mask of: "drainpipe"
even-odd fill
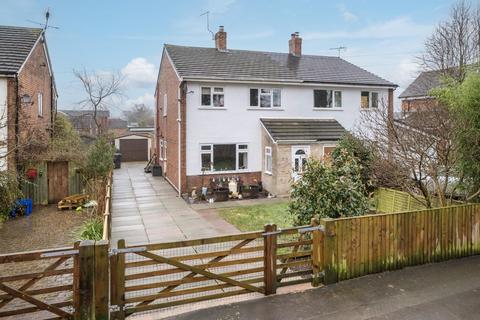
[[[182,103],[181,94],[182,88],[181,90],[182,85],[180,84],[177,95],[178,113],[177,123],[178,125],[178,137],[177,141],[178,153],[177,165],[178,173],[178,196],[181,197],[181,189],[182,191],[181,184],[181,133],[181,122],[182,124],[181,115],[181,107]]]

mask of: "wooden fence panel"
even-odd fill
[[[470,204],[460,206],[430,209],[417,211],[363,216],[335,219],[325,219],[321,221],[326,227],[326,237],[324,250],[325,260],[326,283],[349,279],[367,274],[397,269],[408,266],[441,261],[480,253],[480,204]]]

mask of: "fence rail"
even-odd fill
[[[107,241],[110,239],[111,235],[111,201],[112,183],[113,171],[109,176],[107,181],[105,197],[104,201],[105,205],[105,208],[103,214],[103,234],[102,239]]]
[[[78,249],[79,243],[75,243],[74,247],[26,252],[0,255],[0,317],[14,317],[18,319],[47,318],[73,318],[75,309],[78,304],[78,295],[74,295],[75,289],[78,285],[78,272],[79,268],[78,257]]]

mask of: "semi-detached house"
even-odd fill
[[[207,186],[211,178],[220,179],[240,178],[246,183],[262,181],[264,188],[275,195],[288,195],[292,178],[301,173],[307,157],[323,158],[331,151],[345,131],[353,128],[360,118],[361,112],[385,106],[393,113],[393,90],[398,86],[338,57],[309,55],[302,55],[302,40],[298,33],[292,34],[289,40],[289,53],[264,52],[228,49],[227,44],[227,34],[221,26],[215,36],[215,48],[191,47],[165,44],[156,89],[156,124],[155,145],[157,160],[163,170],[163,176],[180,192],[189,192],[195,187]]]

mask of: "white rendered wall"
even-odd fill
[[[0,143],[0,170],[7,170],[7,165],[5,156],[8,152],[6,143],[7,137],[7,129],[6,125],[7,121],[7,79],[3,78],[0,78]]]
[[[187,124],[186,131],[186,156],[187,162],[186,175],[201,175],[200,145],[207,143],[245,143],[249,145],[248,172],[262,171],[263,154],[261,136],[261,129],[260,118],[324,118],[335,119],[348,130],[352,130],[360,118],[361,112],[360,104],[361,98],[361,91],[373,91],[379,93],[379,105],[387,101],[388,93],[388,88],[370,88],[319,86],[312,87],[288,85],[284,86],[235,84],[203,83],[197,83],[189,82],[187,86],[187,93],[186,120]],[[265,110],[251,109],[249,105],[249,91],[250,87],[255,88],[262,87],[267,88],[278,87],[282,89],[282,107],[278,109],[273,108]],[[319,110],[313,108],[313,89],[330,89],[342,91],[342,102],[343,108],[338,110]],[[224,108],[202,108],[200,91],[201,86],[224,87]],[[217,174],[226,174],[221,171]]]

